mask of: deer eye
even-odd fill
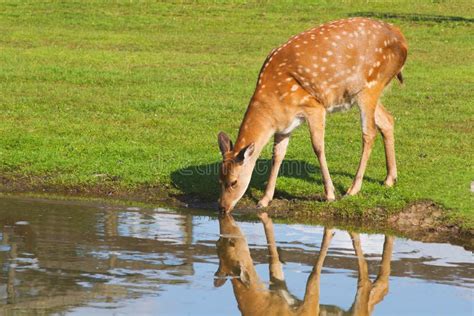
[[[233,180],[235,181],[231,182],[231,187],[235,187],[237,184],[237,180]]]

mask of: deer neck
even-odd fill
[[[252,166],[253,167],[260,154],[264,147],[268,142],[270,138],[274,133],[274,128],[271,119],[265,112],[265,108],[261,102],[256,101],[252,101],[249,106],[242,121],[234,148],[234,153],[237,154],[242,149],[252,143],[255,143],[255,149],[250,161]]]
[[[232,280],[233,289],[234,293],[239,309],[243,315],[263,314],[256,312],[268,305],[270,294],[268,290],[258,276],[255,271],[251,271],[250,284],[246,285],[242,284],[239,280]]]

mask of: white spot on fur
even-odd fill
[[[377,81],[373,80],[375,81],[371,81],[366,84],[367,87],[370,88],[376,85],[377,83]]]

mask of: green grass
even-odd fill
[[[383,102],[396,118],[396,139],[399,182],[394,189],[386,189],[380,185],[385,175],[383,148],[379,137],[371,158],[361,194],[334,203],[333,207],[345,212],[378,206],[393,210],[419,199],[430,199],[453,211],[450,216],[462,219],[468,227],[473,227],[474,194],[470,192],[470,183],[474,180],[473,147],[474,103],[472,89],[474,83],[473,32],[474,7],[470,1],[260,1],[256,2],[230,1],[148,3],[124,2],[112,3],[90,2],[42,3],[0,2],[0,172],[7,177],[24,176],[42,180],[47,185],[101,186],[105,178],[124,188],[136,188],[144,185],[169,186],[171,192],[197,196],[202,199],[214,199],[218,193],[215,176],[200,176],[198,166],[215,167],[220,158],[216,141],[217,131],[224,130],[235,138],[242,117],[254,88],[259,69],[269,51],[287,40],[290,36],[325,21],[364,13],[379,17],[389,13],[387,20],[400,26],[409,42],[409,55],[404,73],[406,85],[401,88],[396,82],[384,95]],[[354,109],[348,113],[329,116],[327,124],[327,160],[339,195],[350,186],[360,156],[361,138],[358,111]],[[321,193],[323,189],[317,169],[302,176],[292,174],[280,176],[277,185],[278,195],[300,198]],[[317,165],[310,143],[307,127],[303,126],[293,134],[287,156],[287,160]],[[256,195],[262,194],[263,183],[260,176],[250,190]],[[271,158],[270,145],[264,152],[262,159]],[[313,202],[316,209],[325,207],[327,203]]]

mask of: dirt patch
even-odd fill
[[[362,212],[356,212],[341,214],[339,210],[333,209],[329,206],[324,209],[315,211],[307,201],[275,199],[265,211],[276,220],[299,223],[312,223],[333,226],[351,230],[360,230],[372,232],[387,232],[412,239],[428,242],[447,242],[460,245],[470,250],[474,249],[474,230],[464,228],[449,216],[447,211],[430,201],[418,201],[397,212],[389,212],[382,208],[367,209]],[[51,194],[75,197],[97,198],[113,200],[120,200],[165,205],[172,207],[195,209],[210,209],[217,210],[217,203],[204,201],[196,197],[177,194],[173,188],[168,186],[162,186],[142,185],[138,187],[123,188],[113,181],[105,181],[86,186],[62,185],[45,184],[45,179],[39,178],[24,178],[0,176],[0,193],[31,193],[45,195]],[[255,218],[257,213],[263,211],[256,208],[253,200],[245,198],[239,204],[239,209],[234,212],[240,216]]]
[[[431,201],[420,201],[412,203],[403,209],[396,212],[389,212],[382,208],[367,209],[360,213],[355,212],[350,214],[346,213],[341,215],[339,210],[328,208],[321,211],[314,211],[308,204],[297,201],[279,200],[274,200],[266,211],[275,219],[293,222],[314,223],[338,227],[347,230],[365,231],[377,233],[386,232],[403,237],[426,242],[446,242],[462,246],[469,250],[474,250],[474,230],[465,229],[453,219],[449,217],[448,211]],[[236,211],[244,216],[251,216],[260,211],[254,207],[250,201],[244,201],[244,206]]]

